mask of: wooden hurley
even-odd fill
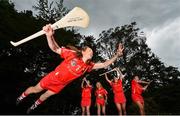
[[[61,19],[50,26],[54,29],[52,30],[55,30],[61,28],[75,26],[84,28],[88,27],[89,23],[89,17],[87,13],[82,9],[78,7],[73,8],[68,14],[67,14]],[[10,41],[10,42],[13,46],[17,46],[22,44],[33,39],[38,37],[46,33],[42,30],[32,35],[17,42]]]
[[[101,74],[98,76],[102,76],[106,74],[111,72],[116,71],[116,68],[115,68],[111,70]]]

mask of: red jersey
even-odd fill
[[[70,82],[83,74],[87,71],[90,72],[92,69],[94,65],[94,63],[92,63],[92,62],[88,64],[84,63],[85,62],[81,59],[83,58],[78,58],[76,55],[75,51],[64,48],[61,48],[61,57],[65,59],[64,60],[55,70],[55,71],[58,76],[59,80],[61,80],[61,81],[66,83]]]
[[[59,66],[57,66],[55,70],[51,72],[43,78],[41,79],[40,84],[42,88],[50,90],[56,93],[57,93],[63,89],[66,85],[75,79],[79,77],[85,73],[86,71],[90,72],[92,69],[94,65],[93,61],[88,64],[84,63],[85,62],[81,59],[83,58],[78,58],[75,51],[64,48],[61,48],[61,57],[65,59],[64,60]]]
[[[92,87],[86,87],[82,88],[82,98],[91,98],[91,93]]]
[[[98,88],[100,89],[96,89],[95,96],[98,98],[104,98],[105,95],[109,93],[103,88]]]
[[[131,83],[132,87],[132,94],[134,94],[141,95],[143,91],[143,87],[137,82],[134,80],[133,79]]]
[[[113,92],[114,94],[124,92],[123,89],[122,82],[121,78],[120,81],[119,79],[117,83],[111,82],[110,85],[112,86]]]
[[[119,79],[117,83],[111,82],[110,84],[112,87],[114,95],[114,102],[117,103],[125,103],[126,101],[126,99],[124,93],[122,84],[122,80],[120,78],[120,81]]]
[[[96,98],[101,99],[103,98],[104,100],[104,96],[109,93],[103,88],[99,88],[98,90],[97,88],[95,94]]]
[[[96,89],[95,93],[96,99],[96,103],[100,104],[101,105],[105,105],[105,95],[109,93],[103,88],[99,88],[101,89]]]
[[[92,87],[85,87],[83,88],[82,89],[82,93],[81,106],[83,107],[92,105],[91,104],[91,93]]]
[[[142,96],[141,95],[143,91],[143,87],[137,82],[134,80],[133,79],[131,83],[132,89],[131,87],[132,91],[131,89],[132,93],[132,100],[135,102],[139,101],[143,104],[144,104],[144,100]]]

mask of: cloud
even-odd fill
[[[133,21],[137,22],[139,28],[143,30],[147,33],[148,37],[147,39],[147,43],[154,52],[165,62],[170,65],[176,66],[180,67],[180,60],[178,56],[180,52],[179,47],[180,39],[179,41],[180,35],[179,36],[180,31],[179,29],[180,19],[177,17],[180,17],[180,0],[64,0],[64,5],[70,9],[76,6],[80,7],[87,11],[90,17],[90,26],[86,29],[80,29],[80,33],[87,35],[92,35],[97,38],[100,33],[104,30],[114,27],[123,25],[128,24]],[[32,6],[36,4],[37,0],[11,0],[15,2],[15,7],[19,10],[29,9],[28,10],[32,9]],[[56,1],[58,0],[53,0]]]
[[[15,4],[15,8],[19,11],[28,10],[32,10],[32,6],[36,4],[37,2],[37,0],[10,0]]]
[[[130,22],[135,21],[136,21],[139,27],[142,28],[148,28],[152,29],[157,26],[162,24],[168,20],[171,19],[177,18],[179,15],[178,10],[180,13],[180,0],[129,0],[64,0],[64,4],[70,9],[71,9],[76,6],[78,6],[82,8],[87,11],[90,17],[90,24],[87,30],[80,30],[82,33],[87,34],[92,34],[97,37],[100,32],[109,28],[119,26],[130,23]],[[15,6],[18,10],[31,9],[32,9],[32,6],[36,4],[38,0],[11,0],[15,2]],[[55,1],[53,2],[57,1],[59,0],[53,0]]]
[[[178,67],[180,68],[180,55],[179,57],[180,51],[180,17],[177,18],[166,22],[161,26],[159,26],[157,27],[152,30],[146,30],[147,38],[147,43],[152,50],[157,56],[161,58],[161,60],[165,62],[166,64]]]
[[[74,6],[79,6],[83,8],[87,11],[90,16],[91,20],[90,26],[89,26],[88,30],[81,30],[82,33],[89,34],[94,34],[94,36],[98,37],[98,34],[104,30],[108,29],[112,27],[120,26],[126,24],[128,24],[133,21],[137,21],[138,27],[143,28],[148,28],[152,30],[155,27],[161,25],[168,20],[177,18],[179,15],[178,10],[180,13],[180,0],[176,0],[172,1],[168,0],[68,0],[64,1],[64,4],[70,8],[76,7]],[[88,33],[89,29],[91,33]]]

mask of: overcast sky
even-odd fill
[[[136,21],[140,29],[145,32],[147,39],[147,44],[152,50],[166,65],[170,65],[175,66],[180,68],[180,0],[64,0],[64,4],[67,8],[71,9],[76,6],[83,8],[89,14],[90,18],[90,24],[88,28],[80,30],[81,34],[92,35],[97,38],[99,34],[102,30],[106,30],[112,27],[120,26],[126,24],[128,24],[133,21]],[[23,10],[32,10],[32,6],[36,4],[38,0],[12,0],[15,4],[15,8],[20,11]]]

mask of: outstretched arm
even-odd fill
[[[105,74],[105,78],[108,83],[111,83],[111,80],[109,80],[107,74]]]
[[[139,80],[138,83],[146,84],[150,84],[150,82]]]
[[[54,30],[52,29],[50,24],[43,27],[44,32],[45,31],[48,43],[49,46],[52,51],[58,54],[61,54],[61,49],[57,43],[56,42],[53,35],[54,34]]]
[[[145,87],[143,87],[144,92],[146,90],[152,81],[151,81],[149,82],[148,83]]]
[[[148,85],[147,85],[143,87],[144,92],[147,88],[148,86]]]
[[[108,66],[114,62],[118,57],[123,55],[123,52],[124,48],[122,44],[119,44],[117,52],[111,59],[104,61],[106,62],[100,63],[95,63],[94,67],[93,68],[93,69],[97,69],[104,68]]]

